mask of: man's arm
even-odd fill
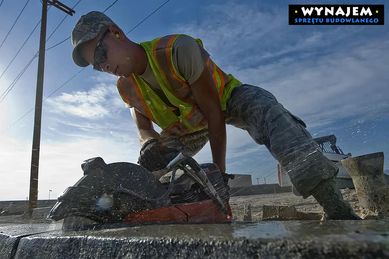
[[[208,123],[209,136],[212,152],[213,162],[216,163],[223,172],[225,171],[226,141],[226,137],[224,115],[222,112],[217,90],[214,84],[209,71],[206,66],[206,62],[210,55],[190,36],[183,35],[177,39],[174,45],[174,60],[177,67],[181,74],[191,86],[193,95],[200,109],[205,116]]]
[[[154,130],[152,123],[148,118],[143,115],[134,108],[132,106],[131,110],[131,114],[137,126],[139,134],[139,138],[141,145],[142,145],[146,142],[151,139],[157,139],[159,138],[159,134]],[[131,87],[128,80],[124,77],[120,77],[117,82],[118,89],[126,89],[127,87]],[[131,104],[126,103],[129,105]]]
[[[226,133],[225,120],[224,115],[222,111],[218,93],[207,66],[205,66],[202,73],[198,79],[191,85],[192,92],[195,99],[200,109],[204,115],[207,120],[208,124],[209,137],[212,153],[213,158],[213,162],[217,164],[222,172],[225,173],[226,142]]]
[[[139,133],[139,139],[142,146],[145,142],[146,142],[151,139],[159,139],[159,135],[154,129],[151,121],[146,117],[140,113],[134,108],[131,108],[131,114],[137,126]]]

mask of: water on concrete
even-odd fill
[[[212,239],[229,240],[242,238],[247,239],[290,239],[309,240],[313,238],[322,238],[343,237],[347,239],[353,239],[374,241],[381,242],[389,242],[389,220],[367,220],[365,221],[329,221],[325,222],[313,221],[274,221],[251,223],[215,224],[206,225],[202,224],[192,225],[154,225],[144,226],[122,227],[92,231],[74,232],[52,232],[46,234],[51,236],[64,235],[92,235],[98,237],[121,237],[154,238],[163,238],[165,237],[183,239]]]

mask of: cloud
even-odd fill
[[[266,82],[260,85],[273,92],[285,106],[304,118],[312,126],[323,127],[339,120],[358,117],[365,118],[373,117],[379,114],[389,114],[389,105],[385,97],[385,93],[389,93],[388,87],[389,75],[384,71],[388,64],[389,56],[389,41],[375,40],[368,44],[350,49],[346,52],[338,52],[318,58],[311,58],[298,63],[292,61],[273,64],[241,72],[252,73],[254,81],[259,80],[257,75],[262,75]],[[281,71],[278,78],[267,80],[267,75],[261,71]]]
[[[207,5],[205,17],[202,17],[200,22],[195,22],[187,24],[181,24],[176,27],[174,31],[179,31],[196,37],[200,37],[203,41],[207,50],[209,50],[213,57],[217,57],[217,61],[223,65],[241,58],[241,54],[247,55],[247,49],[254,50],[262,43],[257,39],[265,38],[270,34],[282,27],[283,23],[282,13],[261,11],[246,5],[229,1],[219,5]],[[266,26],[258,26],[269,20],[274,21],[271,23],[267,23]],[[237,15],[240,13],[245,15]]]
[[[113,114],[119,109],[124,107],[122,101],[118,95],[115,85],[100,82],[93,88],[87,91],[76,91],[69,93],[62,93],[58,96],[50,98],[47,101],[51,112],[59,114],[71,115],[77,117],[94,120],[101,119]]]
[[[80,138],[88,139],[96,137],[101,137],[112,138],[119,141],[123,141],[129,143],[134,143],[134,139],[138,145],[137,136],[138,133],[135,125],[132,120],[129,112],[120,117],[109,118],[102,120],[72,120],[68,119],[64,120],[60,118],[51,118],[49,124],[45,129],[45,134],[49,136],[50,135],[57,138],[61,135],[69,140],[69,138],[76,136]]]

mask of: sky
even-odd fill
[[[355,156],[381,151],[389,154],[389,71],[389,26],[288,26],[288,1],[236,0],[171,0],[133,30],[136,25],[167,0],[130,1],[119,0],[106,12],[127,34],[130,39],[136,42],[147,41],[166,34],[182,33],[201,38],[212,59],[225,71],[232,74],[242,82],[262,87],[273,93],[286,108],[303,119],[314,137],[335,134],[339,145],[345,153],[351,153]],[[120,98],[116,89],[116,77],[100,73],[89,67],[81,71],[71,59],[72,43],[68,40],[46,52],[38,199],[56,198],[66,187],[73,185],[82,175],[81,164],[85,159],[100,156],[108,163],[117,162],[137,162],[140,147],[136,128],[128,110]],[[32,142],[37,65],[36,57],[24,74],[18,79],[9,93],[0,104],[0,200],[22,200],[28,198]],[[41,1],[5,0],[0,7],[0,40],[2,41],[25,4],[25,9],[0,50],[0,91],[1,95],[11,85],[39,48],[39,25],[7,70],[8,65],[33,29],[39,23],[41,12]],[[227,173],[252,174],[253,183],[276,182],[276,162],[265,147],[255,144],[246,131],[227,126]],[[104,11],[114,0],[61,0],[68,6],[75,6],[75,16],[68,16],[47,41],[46,47],[50,47],[70,36],[73,27],[81,15],[93,10]],[[56,8],[50,8],[48,14],[47,38],[66,15]],[[212,158],[208,144],[195,158],[200,162],[210,162]],[[319,3],[319,1],[293,1],[293,3]],[[385,169],[389,168],[389,155],[385,157]],[[362,1],[337,1],[343,3],[365,3]],[[368,3],[384,3],[375,0]],[[384,12],[388,18],[388,8]]]

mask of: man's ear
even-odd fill
[[[109,26],[109,29],[113,36],[118,39],[123,39],[124,37],[124,35],[121,29],[114,25],[110,25],[112,26]]]

